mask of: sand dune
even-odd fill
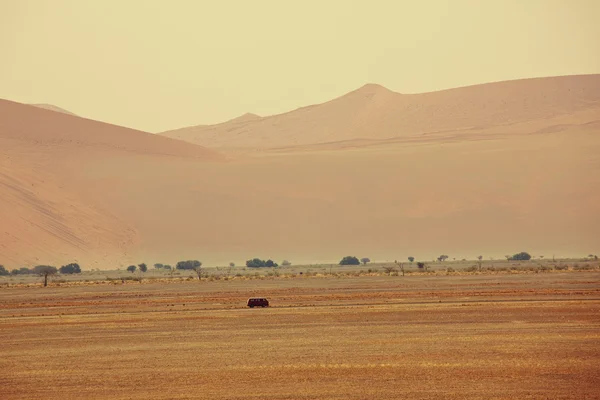
[[[529,126],[537,121],[544,127],[548,126],[546,119],[577,114],[580,118],[570,121],[571,124],[584,124],[600,120],[600,75],[583,75],[519,80],[478,85],[422,94],[398,94],[378,85],[370,84],[326,103],[305,107],[283,114],[240,121],[235,120],[219,125],[190,127],[161,133],[166,136],[180,139],[214,148],[266,149],[363,140],[395,140],[402,138],[453,132],[463,135],[486,133],[490,131],[501,131],[506,134],[535,133]]]
[[[74,116],[78,116],[77,115],[71,112],[57,106],[49,104],[30,104],[33,106],[57,112],[59,112]]]
[[[139,236],[136,227],[115,216],[111,211],[97,206],[96,199],[88,195],[90,186],[101,188],[99,194],[118,189],[116,181],[99,177],[87,177],[79,182],[71,178],[74,173],[94,164],[96,155],[108,164],[114,159],[135,159],[139,157],[153,157],[166,164],[168,158],[194,159],[200,162],[215,162],[223,158],[218,154],[202,147],[146,133],[0,99],[0,217],[3,229],[0,235],[0,264],[16,266],[46,263],[64,263],[75,260],[97,267],[123,262],[138,248]],[[119,175],[127,174],[127,170],[120,170]]]
[[[597,109],[597,76],[541,79],[484,85],[421,95],[408,95],[415,115],[389,115],[389,101],[400,104],[405,96],[371,85],[333,101],[273,117],[249,116],[214,126],[216,136],[237,132],[243,145],[271,148],[223,160],[218,153],[188,143],[6,101],[0,102],[0,215],[4,225],[0,235],[0,262],[10,267],[40,263],[64,263],[77,259],[89,267],[112,268],[135,262],[175,262],[182,259],[201,259],[207,266],[241,262],[252,257],[288,258],[294,262],[336,261],[345,255],[367,256],[374,260],[405,259],[409,254],[425,261],[446,253],[452,258],[501,256],[524,250],[541,256],[598,254],[600,215],[600,119]],[[255,137],[255,127],[272,127]],[[399,124],[407,130],[391,129]],[[213,144],[232,145],[225,140]]]
[[[208,149],[144,132],[52,111],[32,106],[0,99],[0,137],[7,139],[15,139],[19,141],[33,143],[39,146],[50,146],[73,145],[89,148],[109,149],[135,152],[192,157],[215,160],[221,158],[219,154]]]

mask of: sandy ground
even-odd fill
[[[107,287],[0,288],[1,398],[6,399],[210,399],[414,399],[437,398],[462,399],[597,399],[598,395],[600,350],[600,288],[597,272],[459,277],[374,277],[264,281],[190,282],[175,284],[129,284]],[[249,296],[268,296],[273,307],[266,309],[248,309],[243,305]]]

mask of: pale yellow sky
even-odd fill
[[[0,98],[29,103],[50,103],[86,117],[153,132],[196,124],[220,122],[248,112],[269,115],[328,100],[372,81],[402,93],[422,92],[486,82],[529,77],[592,73],[600,73],[600,0],[389,0],[304,0],[300,1],[268,0],[155,1],[141,0],[0,0]]]

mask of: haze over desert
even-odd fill
[[[2,148],[3,220],[8,222],[0,247],[0,255],[6,264],[65,263],[73,259],[102,268],[122,267],[137,260],[170,260],[202,257],[205,262],[220,265],[242,261],[257,254],[276,259],[288,258],[307,263],[332,262],[349,251],[389,261],[412,254],[425,260],[446,252],[461,260],[482,253],[499,258],[523,249],[542,254],[572,255],[589,253],[599,238],[596,227],[600,220],[600,198],[598,161],[600,116],[600,74],[518,80],[408,96],[392,93],[379,85],[368,85],[332,101],[269,117],[248,116],[222,124],[188,128],[155,135],[8,101],[0,103]]]

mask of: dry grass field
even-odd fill
[[[457,399],[600,399],[600,274],[594,270],[549,273],[450,276],[438,275],[376,276],[202,281],[124,283],[0,288],[0,399]],[[273,307],[265,309],[246,309],[245,300],[252,296],[268,296]]]

